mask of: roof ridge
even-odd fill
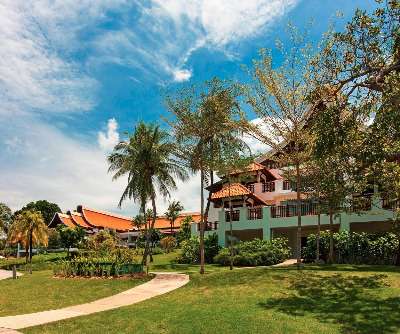
[[[89,208],[84,206],[82,206],[82,210],[85,210],[94,212],[105,215],[110,216],[116,218],[118,218],[129,221],[131,222],[132,220],[133,219],[122,215],[116,214],[109,212],[96,209]]]

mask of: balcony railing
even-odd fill
[[[248,220],[252,220],[261,219],[263,218],[263,211],[261,207],[257,207],[259,208],[249,208],[248,211]]]
[[[275,190],[275,182],[266,182],[262,184],[262,192],[274,192]]]
[[[240,219],[240,211],[238,210],[233,210],[232,213],[232,221],[239,221]],[[226,222],[230,222],[231,221],[230,217],[231,219],[231,213],[230,211],[226,211],[225,214],[225,220]]]
[[[387,198],[383,198],[382,201],[382,208],[388,210],[395,210],[400,208],[400,201],[399,199],[395,200],[392,200]]]
[[[205,231],[210,231],[217,230],[218,228],[218,222],[206,222],[204,228]],[[200,230],[200,223],[197,223],[197,228],[199,232]]]
[[[248,184],[247,186],[248,190],[252,192],[253,194],[255,191],[255,185],[253,184]]]
[[[297,216],[297,205],[286,205],[282,206],[275,206],[271,207],[271,217],[273,218],[290,217]],[[316,204],[310,204],[312,203],[308,204],[302,204],[300,207],[300,212],[302,216],[313,215],[319,214],[318,213]]]

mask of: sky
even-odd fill
[[[167,115],[163,101],[166,92],[177,90],[189,84],[201,83],[215,76],[245,82],[249,79],[242,66],[250,66],[261,48],[274,48],[277,38],[284,42],[287,38],[286,28],[289,22],[301,29],[313,22],[309,31],[311,41],[318,42],[330,24],[334,23],[336,29],[340,31],[351,18],[356,8],[371,10],[376,4],[371,0],[181,0],[0,0],[0,200],[15,210],[32,201],[44,199],[57,203],[63,210],[74,209],[78,204],[133,216],[137,211],[137,205],[129,200],[119,209],[117,205],[124,186],[124,180],[112,181],[112,176],[108,174],[106,157],[116,143],[141,120],[162,123],[161,117]],[[199,181],[196,174],[170,194],[172,200],[180,200],[186,211],[199,211]],[[169,201],[158,198],[158,207],[162,214]],[[259,143],[251,143],[258,148],[262,148]],[[335,14],[339,11],[343,14],[340,18]]]

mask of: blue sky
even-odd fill
[[[31,200],[46,199],[59,203],[63,210],[73,208],[78,204],[119,212],[116,207],[124,182],[113,182],[107,173],[106,154],[121,137],[121,132],[131,130],[138,120],[158,121],[166,112],[163,106],[163,95],[166,90],[178,89],[184,85],[201,82],[215,76],[243,81],[248,80],[241,65],[250,66],[260,47],[273,48],[276,39],[286,40],[285,26],[290,22],[302,29],[312,20],[310,38],[317,43],[332,21],[339,31],[351,17],[356,7],[370,10],[375,6],[374,1],[322,0],[194,0],[190,1],[168,0],[137,1],[119,0],[47,0],[25,1],[5,0],[0,3],[0,123],[0,200],[17,209]],[[181,200],[187,210],[198,210],[198,177],[193,178],[173,193],[173,198]],[[136,207],[132,202],[123,207],[123,213],[134,214]],[[334,17],[337,11],[344,13],[342,18]],[[161,211],[168,204],[160,200]]]

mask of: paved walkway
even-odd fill
[[[156,296],[161,295],[181,287],[189,282],[189,276],[185,274],[169,273],[155,273],[156,277],[150,281],[115,295],[97,300],[93,302],[63,308],[59,309],[27,314],[12,316],[0,317],[0,333],[3,334],[1,328],[14,329],[18,329],[45,324],[51,322],[94,313],[113,309],[137,303]]]
[[[10,278],[12,278],[12,271],[8,270],[6,270],[0,269],[0,280]],[[17,276],[21,276],[22,274],[18,272],[17,271]],[[4,334],[1,332],[0,330],[0,334]]]

